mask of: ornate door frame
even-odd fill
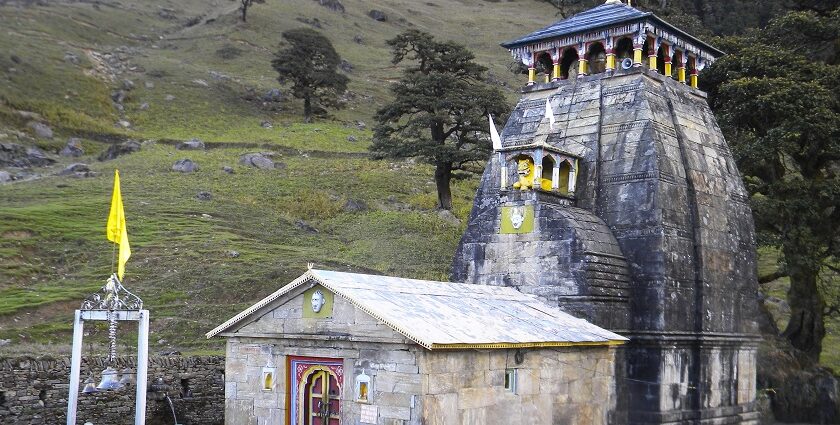
[[[304,393],[304,387],[309,377],[316,372],[323,371],[335,378],[339,388],[339,401],[342,395],[344,374],[343,359],[297,356],[287,356],[287,372],[286,405],[286,425],[296,425],[307,424],[302,415],[304,410],[303,405],[307,398]]]

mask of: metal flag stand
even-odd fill
[[[89,295],[82,303],[81,308],[75,311],[70,382],[67,416],[67,425],[75,425],[80,384],[80,374],[84,321],[109,321],[109,368],[113,365],[116,355],[116,321],[138,321],[138,331],[136,382],[135,425],[145,425],[148,355],[149,311],[143,309],[143,301],[123,287],[116,274],[113,274],[99,292]]]

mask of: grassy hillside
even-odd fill
[[[125,284],[142,298],[153,314],[154,350],[206,351],[219,349],[221,341],[205,341],[203,333],[303,272],[310,261],[321,267],[445,280],[477,184],[474,179],[454,184],[456,220],[437,214],[431,168],[410,162],[371,161],[366,154],[371,131],[357,121],[370,123],[375,108],[388,98],[388,83],[399,77],[400,69],[391,64],[385,40],[409,28],[419,28],[469,45],[514,100],[521,80],[506,70],[512,59],[497,44],[553,20],[555,9],[541,2],[429,1],[343,1],[345,13],[335,12],[311,0],[272,1],[252,7],[247,24],[238,21],[237,1],[190,0],[155,2],[4,2],[0,12],[0,142],[40,146],[60,161],[54,166],[29,170],[40,178],[0,185],[0,338],[12,341],[0,349],[7,352],[64,351],[69,340],[70,318],[83,296],[97,289],[112,269],[112,248],[103,237],[114,168],[120,168],[132,251]],[[286,95],[282,102],[265,102],[261,96],[279,85],[269,63],[284,30],[309,25],[320,26],[352,68],[347,107],[310,125],[300,124],[300,103]],[[145,141],[139,152],[103,163],[94,159],[111,143],[127,139]],[[270,171],[238,165],[239,154],[268,150],[284,166]],[[69,137],[81,137],[86,156],[69,159],[55,155]],[[76,178],[55,175],[71,162],[86,162],[99,176]],[[27,125],[34,118],[20,111],[34,112],[57,133],[53,139],[37,138]],[[198,137],[208,143],[207,151],[177,151],[174,141]],[[200,171],[185,175],[170,170],[174,160],[189,158],[199,163]],[[366,15],[372,8],[386,12],[389,21],[377,22]],[[93,331],[91,341],[103,341],[104,330]],[[196,199],[201,191],[212,193],[209,202]],[[111,98],[122,89],[121,109]],[[233,166],[235,174],[224,173],[222,166]]]
[[[474,179],[454,184],[455,219],[437,214],[431,168],[410,162],[373,161],[367,157],[371,119],[377,107],[388,99],[388,84],[399,77],[400,69],[392,64],[385,40],[411,27],[468,45],[514,102],[523,78],[507,71],[512,58],[497,44],[559,19],[552,4],[538,0],[495,1],[475,0],[341,0],[347,11],[335,12],[312,0],[268,0],[251,8],[247,24],[238,21],[237,0],[50,2],[0,1],[0,142],[39,146],[59,161],[54,167],[9,170],[12,174],[33,173],[38,177],[0,185],[0,340],[11,340],[0,352],[66,351],[73,311],[85,295],[97,289],[112,270],[112,249],[103,236],[114,168],[120,168],[133,256],[128,265],[126,285],[144,299],[153,316],[153,350],[218,351],[221,341],[202,338],[206,331],[303,272],[310,261],[321,267],[445,280],[477,183]],[[284,30],[303,26],[318,26],[352,67],[346,107],[310,125],[300,124],[300,105],[278,84],[270,63]],[[106,163],[95,159],[109,144],[128,139],[144,141],[141,151]],[[238,165],[239,154],[270,150],[284,166],[270,171]],[[87,162],[99,176],[81,179],[55,175],[71,162]],[[55,156],[69,137],[81,137],[86,156],[72,159]],[[839,366],[836,324],[831,324],[824,361]],[[38,138],[28,124],[35,118],[33,112],[56,132],[52,139]],[[201,169],[191,175],[170,171],[174,160],[190,157]],[[207,141],[207,151],[176,151],[174,142],[194,138]],[[787,282],[781,280],[767,287],[768,294],[783,300]],[[282,102],[265,102],[262,95],[274,88],[282,88],[285,98]],[[388,14],[387,22],[374,21],[367,14],[373,8]],[[776,256],[765,251],[761,268],[771,271]],[[99,328],[88,340],[103,342],[104,330]],[[774,314],[782,322],[786,316],[782,302]],[[198,200],[198,192],[210,192],[211,200]],[[223,171],[222,166],[234,167],[234,175]]]

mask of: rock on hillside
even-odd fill
[[[35,147],[27,147],[12,143],[0,143],[0,166],[7,166],[25,168],[35,166],[47,166],[55,163],[55,160],[49,157],[42,151]]]
[[[133,140],[129,140],[124,142],[112,145],[104,152],[98,157],[99,161],[103,161],[110,160],[114,159],[120,156],[136,152],[140,150],[141,146],[139,142]]]

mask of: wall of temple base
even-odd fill
[[[66,422],[66,416],[70,369],[70,358],[45,358],[18,357],[14,358],[0,358],[0,424],[62,424]],[[174,357],[153,357],[149,359],[148,375],[150,384],[157,378],[162,378],[167,387],[166,392],[172,400],[178,423],[186,425],[217,425],[223,422],[224,358],[219,356],[197,357]],[[77,423],[91,422],[95,425],[122,425],[134,424],[135,388],[132,384],[124,389],[79,395]],[[172,412],[168,401],[159,397],[162,393],[149,393],[147,400],[146,425],[173,424]],[[105,358],[85,357],[82,361],[81,377],[83,381],[90,375],[99,383],[101,371],[106,367]],[[117,359],[115,367],[118,371],[127,368],[135,370],[136,358],[122,357]]]
[[[756,360],[757,342],[749,339],[741,341],[734,339],[701,342],[677,341],[656,341],[647,336],[619,350],[618,358],[622,359],[621,370],[617,370],[618,390],[622,395],[617,413],[618,423],[649,424],[674,424],[687,422],[707,424],[758,424],[758,415],[755,404],[756,392]]]
[[[362,409],[375,408],[377,425],[425,425],[541,423],[560,423],[572,425],[608,424],[616,399],[614,373],[616,349],[607,347],[571,347],[551,349],[523,349],[519,364],[515,350],[502,349],[490,350],[429,351],[416,345],[398,344],[380,344],[345,341],[317,341],[230,337],[227,348],[227,380],[225,400],[226,424],[259,425],[265,423],[286,423],[290,397],[287,355],[342,360],[343,380],[341,395],[341,423],[359,424]],[[371,377],[371,403],[357,403],[354,379],[362,372]],[[271,356],[277,372],[276,385],[272,392],[260,389],[260,374]],[[505,388],[505,374],[508,369],[516,369],[515,392]]]
[[[550,349],[521,349],[521,363],[517,363],[516,350],[479,350],[463,352],[425,352],[419,359],[424,392],[423,401],[424,425],[476,424],[550,424],[589,425],[608,424],[616,402],[614,373],[615,361],[615,349],[606,347],[567,347]],[[511,369],[515,370],[515,391],[505,390],[505,372]]]

